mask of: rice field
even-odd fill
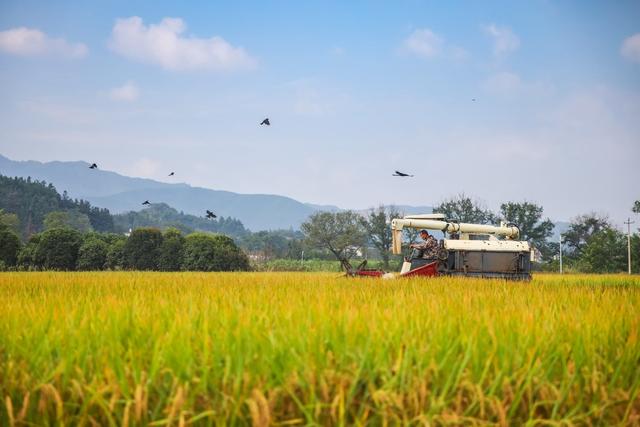
[[[0,273],[0,425],[397,425],[640,425],[640,276],[537,275],[530,283],[448,278],[399,280],[347,279],[332,273],[150,273],[134,272],[46,273]]]

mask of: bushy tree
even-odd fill
[[[301,225],[301,229],[305,236],[305,242],[308,246],[328,250],[344,265],[351,259],[364,244],[366,240],[366,233],[361,221],[361,216],[352,211],[344,211],[340,212],[318,212],[310,216],[308,220]]]
[[[92,227],[89,219],[87,215],[75,210],[71,210],[69,211],[54,211],[47,214],[44,219],[44,226],[45,230],[48,230],[56,228],[69,228],[84,233],[92,231]]]
[[[138,228],[131,233],[124,246],[123,251],[124,260],[126,268],[137,270],[157,270],[160,253],[160,249],[162,244],[163,238],[161,231],[154,228]]]
[[[554,223],[548,218],[542,219],[543,210],[542,206],[526,201],[521,203],[509,202],[501,204],[501,215],[503,220],[507,222],[513,222],[519,227],[520,233],[520,239],[527,241],[540,251],[545,259],[548,259],[555,255],[557,247],[546,240],[553,235]]]
[[[495,224],[497,219],[496,215],[489,210],[483,207],[481,203],[462,193],[449,199],[443,201],[433,209],[433,213],[439,213],[443,214],[449,219],[464,223],[489,224]]]
[[[214,235],[203,233],[194,233],[187,236],[185,240],[182,270],[205,271],[243,271],[249,269],[249,262],[246,256],[235,244],[231,238],[221,235]]]
[[[396,218],[400,218],[400,214],[393,206],[386,208],[382,205],[377,210],[372,208],[367,217],[362,217],[361,222],[371,243],[378,251],[383,261],[383,265],[385,269],[389,268],[390,251],[392,244],[392,238],[391,221]]]
[[[164,232],[162,244],[159,253],[159,269],[163,271],[179,271],[182,264],[183,254],[185,239],[180,231],[176,229],[169,229]]]
[[[610,273],[627,271],[627,245],[625,235],[618,231],[612,228],[605,228],[593,234],[589,239],[587,243],[581,251],[581,255],[579,261],[579,266],[585,271],[599,273]]]
[[[41,234],[33,234],[22,248],[18,256],[17,265],[21,268],[27,270],[37,270],[43,267],[43,260],[39,256],[38,252],[38,248],[41,238]]]
[[[580,215],[572,220],[568,230],[563,235],[563,240],[569,249],[567,256],[575,259],[580,257],[584,249],[592,236],[605,229],[611,228],[611,224],[606,216],[602,216],[595,213]]]
[[[0,262],[6,267],[12,267],[16,265],[18,260],[18,256],[21,248],[21,243],[19,237],[12,231],[8,228],[4,228],[0,227]]]
[[[85,238],[79,250],[77,265],[77,269],[82,271],[91,270],[101,270],[105,267],[109,245],[100,239],[92,236]]]
[[[126,239],[122,239],[113,241],[109,246],[107,251],[105,264],[105,268],[113,270],[120,270],[125,268],[125,264],[124,249],[126,243]]]
[[[68,229],[52,229],[43,232],[40,237],[36,252],[36,258],[42,261],[42,266],[48,270],[74,270],[77,262],[78,252],[82,242],[82,238],[80,233],[74,230]]]
[[[0,229],[7,229],[13,232],[18,235],[20,234],[20,222],[18,216],[14,213],[5,212],[3,209],[0,209]]]

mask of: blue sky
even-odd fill
[[[495,209],[503,200],[527,200],[541,203],[550,217],[563,220],[590,211],[610,214],[617,223],[627,216],[640,188],[640,2],[517,2],[414,2],[102,2],[62,2],[2,1],[0,12],[0,153],[14,159],[97,161],[102,169],[168,181],[167,171],[176,171],[175,182],[240,192],[282,194],[307,202],[362,208],[384,203],[430,205],[463,191]],[[413,180],[400,180],[389,176],[396,168],[416,174]],[[273,124],[269,129],[256,125],[267,115]]]

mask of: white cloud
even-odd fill
[[[168,70],[228,70],[254,67],[256,61],[241,47],[234,47],[222,38],[217,36],[206,39],[183,35],[187,27],[181,18],[164,18],[157,24],[145,25],[140,17],[135,16],[129,18],[117,19],[112,31],[109,46],[113,51],[129,59],[159,65]]]
[[[84,56],[88,51],[86,45],[79,43],[72,43],[68,42],[63,38],[53,38],[39,30],[23,27],[19,27],[0,32],[0,51],[11,54],[23,56],[29,56],[48,55],[75,58]]]
[[[425,28],[423,29],[417,29],[412,32],[407,39],[404,40],[403,46],[406,51],[419,56],[427,58],[433,57],[439,54],[442,49],[443,43],[443,39],[429,29]]]
[[[121,101],[132,102],[138,99],[140,94],[139,88],[137,86],[134,82],[128,81],[123,85],[119,87],[114,88],[109,91],[109,96],[112,100]]]
[[[624,40],[621,48],[621,52],[622,56],[633,62],[637,62],[640,63],[640,32],[631,36]]]
[[[492,37],[494,42],[493,53],[497,56],[502,56],[512,52],[518,49],[520,45],[520,41],[516,34],[508,27],[499,27],[494,24],[489,25],[484,27],[485,33]]]

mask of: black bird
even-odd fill
[[[144,205],[150,205],[151,203],[147,200],[146,200],[141,204]]]
[[[92,163],[89,167],[91,169],[97,169],[98,167],[96,163]]]
[[[172,172],[167,176],[174,176],[174,172]]]
[[[218,217],[211,211],[209,210],[206,210],[206,217],[209,218],[214,219]]]
[[[475,102],[476,100],[476,98],[472,98],[472,101]]]
[[[261,125],[265,125],[270,126],[270,123],[269,118],[265,118],[260,124]]]
[[[396,170],[394,174],[392,174],[392,176],[405,177],[413,177],[413,175],[410,175]]]

